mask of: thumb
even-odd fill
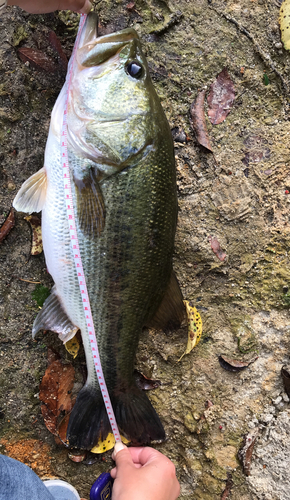
[[[128,448],[120,441],[115,443],[114,450],[112,454],[112,458],[115,462],[116,460],[116,455],[122,450]]]
[[[116,464],[116,468],[117,468],[119,472],[120,470],[124,471],[125,468],[130,467],[128,468],[134,467],[134,463],[131,454],[129,450],[126,446],[121,443],[116,443],[113,454],[112,455],[113,460],[115,460]]]
[[[118,469],[118,473],[124,474],[124,470],[132,467],[133,465],[133,461],[130,453],[127,447],[120,442],[119,442],[115,444],[114,451],[112,455],[112,459],[116,462],[116,467],[111,470],[111,475],[113,479],[116,479],[117,475],[117,471]]]
[[[90,11],[92,7],[92,5],[90,1],[89,0],[85,0],[85,1],[82,8],[77,11],[84,14],[88,14]]]

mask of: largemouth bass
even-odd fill
[[[133,377],[134,361],[140,333],[144,326],[165,327],[179,323],[184,313],[182,296],[172,269],[172,258],[177,216],[177,197],[173,145],[169,126],[150,78],[148,68],[137,33],[132,28],[101,37],[97,37],[97,16],[92,12],[88,17],[82,32],[74,66],[67,113],[69,166],[80,251],[88,289],[103,371],[120,431],[135,444],[145,444],[165,438],[165,432],[157,414],[144,392],[137,388]],[[43,168],[24,183],[14,201],[14,208],[24,212],[42,212],[42,228],[44,252],[48,270],[56,283],[33,325],[33,337],[41,329],[56,331],[65,343],[81,329],[88,371],[87,382],[79,394],[69,420],[67,439],[70,446],[91,449],[100,437],[105,438],[111,431],[95,370],[70,240],[65,201],[60,145],[61,141],[61,128],[65,106],[65,92],[63,88],[53,109]]]

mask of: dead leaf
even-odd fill
[[[245,156],[241,161],[248,167],[250,163],[257,163],[262,161],[262,160],[266,161],[270,159],[271,154],[270,150],[268,146],[268,140],[260,135],[256,133],[248,136],[245,138],[244,143],[246,147]]]
[[[209,118],[212,124],[215,125],[220,123],[224,121],[227,116],[232,108],[235,97],[234,85],[228,73],[227,68],[224,68],[221,73],[217,76],[216,80],[211,84],[209,94],[207,100],[209,108],[208,113]]]
[[[227,473],[226,487],[222,494],[221,499],[222,500],[226,500],[228,499],[231,492],[231,490],[233,487],[232,475],[228,472]]]
[[[184,303],[186,308],[187,317],[188,331],[188,340],[186,349],[178,361],[182,359],[184,355],[189,354],[193,348],[197,345],[200,340],[202,332],[202,322],[201,317],[196,308],[192,304],[192,303],[184,299]]]
[[[195,100],[192,104],[190,110],[190,122],[193,129],[195,133],[198,143],[209,151],[213,152],[208,135],[205,116],[204,107],[204,103],[206,90],[199,92]]]
[[[101,437],[100,437],[98,442],[96,446],[95,446],[91,449],[91,453],[98,454],[100,454],[110,450],[114,447],[115,443],[115,438],[113,434],[109,433],[106,439],[102,441]],[[125,437],[121,435],[121,439],[123,443],[127,445],[130,441],[128,441]]]
[[[32,231],[32,238],[31,255],[36,256],[34,255],[39,255],[43,250],[42,240],[41,221],[38,216],[31,216],[31,215],[24,218],[30,224]]]
[[[22,47],[17,51],[20,58],[24,63],[29,62],[30,65],[37,70],[43,70],[49,73],[55,73],[59,70],[59,66],[53,61],[53,59],[43,52],[39,50],[28,47]]]
[[[72,365],[64,364],[59,360],[54,360],[47,368],[40,385],[39,399],[43,402],[41,409],[45,424],[48,429],[52,434],[57,435],[59,419],[61,412],[67,413],[71,411],[73,406],[71,398],[71,392],[74,382],[74,369]]]
[[[52,48],[54,49],[58,56],[61,65],[66,72],[66,69],[67,71],[68,61],[67,57],[63,50],[60,42],[54,31],[50,30],[48,37],[48,40]]]
[[[55,435],[55,438],[56,444],[66,444],[66,439],[67,431],[70,415],[71,411],[64,416],[64,417],[57,425],[57,435]],[[74,401],[72,405],[73,407],[74,403]]]
[[[285,391],[289,398],[290,398],[290,365],[284,365],[281,370],[281,375],[282,377],[285,390]]]
[[[211,247],[213,251],[220,261],[224,261],[226,257],[226,253],[221,249],[220,244],[217,239],[216,237],[209,236],[209,242],[211,243]]]
[[[153,380],[147,377],[137,370],[134,370],[134,373],[133,373],[136,384],[141,390],[151,390],[157,388],[161,385],[161,381],[159,380]]]
[[[74,337],[65,343],[65,348],[75,359],[78,354],[80,347],[80,343],[77,337],[77,333]]]
[[[246,368],[257,359],[259,358],[257,357],[252,360],[248,362],[245,362],[233,359],[226,358],[225,356],[221,355],[219,355],[219,362],[222,368],[223,368],[228,371],[234,372],[238,372],[243,370]]]
[[[0,230],[0,243],[4,240],[14,226],[15,224],[15,217],[13,208],[12,207],[5,221],[1,227]]]
[[[246,435],[244,437],[242,445],[238,453],[238,457],[242,464],[244,473],[248,476],[250,475],[250,471],[252,455],[255,443],[256,440],[259,433],[259,428],[257,427],[251,431]]]

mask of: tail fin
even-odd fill
[[[145,393],[134,386],[127,391],[111,397],[113,407],[118,425],[121,432],[134,445],[148,444],[156,440],[160,441],[165,439],[165,433],[159,417],[150,402]],[[70,416],[67,433],[67,438],[70,446],[73,447],[90,450],[96,445],[100,437],[105,440],[111,429],[100,391],[90,386],[85,386],[80,392]]]

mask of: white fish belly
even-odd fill
[[[88,378],[87,383],[96,385],[97,381],[95,373],[94,364],[90,346],[84,314],[78,280],[75,268],[70,239],[65,201],[63,174],[63,169],[61,165],[61,161],[60,144],[56,137],[50,133],[48,138],[45,159],[45,164],[48,181],[46,202],[42,212],[42,231],[43,245],[47,267],[55,283],[57,294],[69,318],[75,326],[79,327],[81,331],[85,351],[88,370]]]

